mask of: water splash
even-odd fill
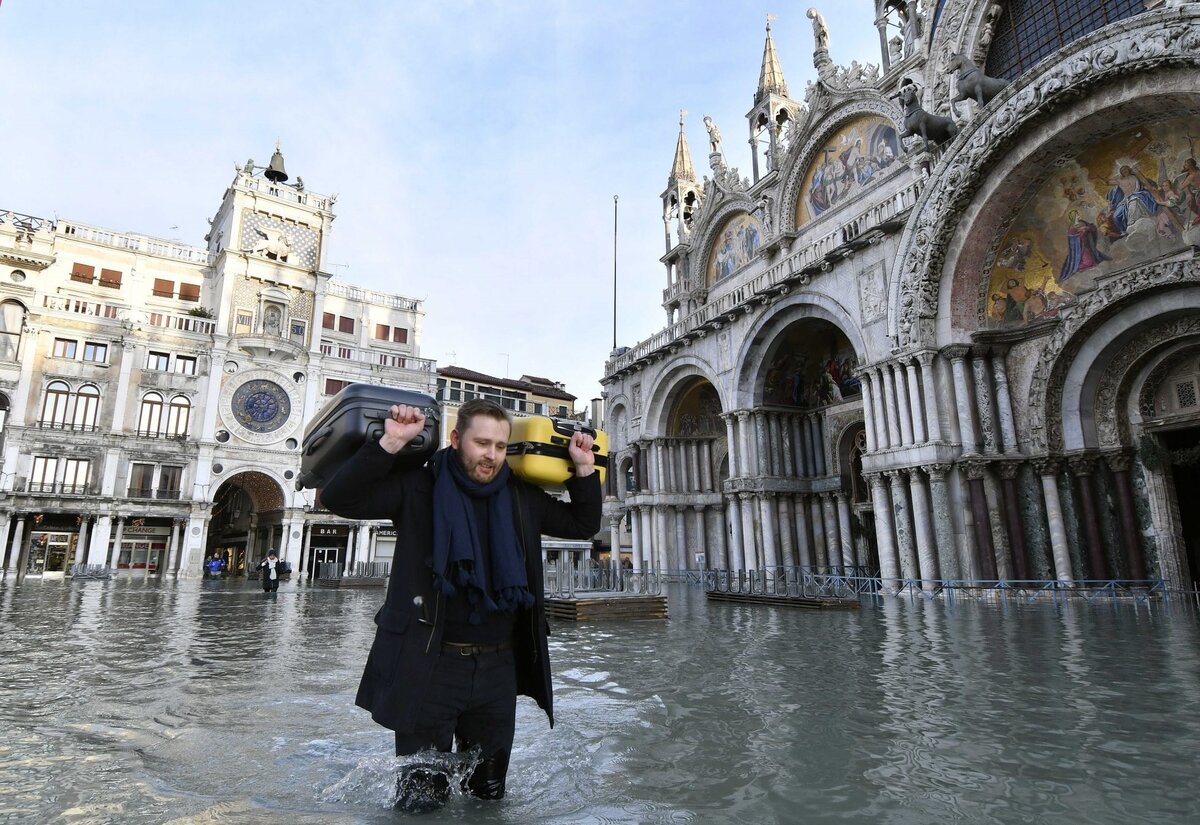
[[[422,810],[440,806],[445,799],[465,795],[461,787],[483,759],[478,747],[459,753],[424,751],[400,757],[369,757],[362,760],[344,777],[318,793],[318,802],[393,807],[403,796],[409,801],[409,808]],[[439,799],[438,787],[445,790]]]

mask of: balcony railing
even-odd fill
[[[62,234],[102,245],[139,252],[145,254],[206,265],[213,263],[214,256],[205,249],[135,234],[119,233],[66,220],[58,222],[57,231]]]
[[[173,500],[178,500],[181,496],[181,491],[178,489],[161,488],[156,491],[156,496],[158,499]]]
[[[99,425],[71,422],[38,421],[35,426],[40,429],[60,430],[64,431],[83,432],[94,432],[99,429]]]

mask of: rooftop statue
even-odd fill
[[[703,120],[709,136],[710,153],[721,153],[721,136],[720,131],[711,117],[706,115]]]
[[[814,35],[814,51],[828,50],[829,44],[829,36],[827,24],[822,14],[815,8],[810,7],[805,14],[812,20]]]

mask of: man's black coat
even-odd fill
[[[428,562],[432,555],[434,475],[430,467],[393,471],[394,459],[374,441],[368,441],[321,489],[321,502],[333,513],[351,519],[392,519],[396,532],[396,546],[384,605],[375,617],[377,629],[355,702],[370,711],[375,722],[399,732],[411,732],[439,653],[445,619],[445,596],[435,589]],[[517,612],[513,638],[518,694],[533,697],[554,725],[544,600],[541,534],[570,539],[589,539],[600,529],[602,494],[598,471],[584,477],[567,481],[570,503],[559,501],[539,488],[511,476],[509,486],[530,591],[536,596],[534,608]]]

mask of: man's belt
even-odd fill
[[[498,653],[512,648],[511,642],[505,642],[494,644],[484,644],[449,642],[442,642],[441,649],[443,654],[466,656],[471,656]]]

